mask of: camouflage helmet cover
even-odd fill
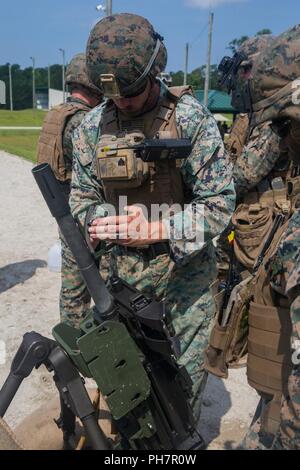
[[[101,87],[101,75],[111,74],[115,77],[121,96],[132,95],[142,89],[146,82],[148,76],[155,77],[164,70],[167,62],[167,52],[163,43],[163,39],[154,29],[147,19],[134,14],[123,13],[104,18],[95,25],[90,34],[87,45],[87,52],[86,50],[88,72],[91,80],[97,86]]]
[[[253,65],[257,59],[260,53],[264,51],[271,43],[275,38],[270,34],[264,34],[262,35],[258,35],[248,39],[242,43],[241,48],[240,46],[239,52],[242,52],[248,56],[248,60],[242,62],[241,66],[249,65]]]
[[[79,84],[91,90],[96,94],[102,94],[101,90],[92,83],[87,73],[86,62],[86,57],[84,53],[81,53],[74,56],[68,65],[66,69],[66,84]]]
[[[300,105],[296,103],[294,97],[298,87],[298,98],[299,100],[300,72],[300,25],[296,25],[276,38],[271,44],[259,57],[252,71],[253,78],[250,84],[254,115],[252,119],[253,126],[262,122],[279,119],[290,118],[300,121]]]

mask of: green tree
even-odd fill
[[[184,72],[182,71],[178,71],[176,72],[170,72],[170,74],[172,78],[172,85],[175,86],[179,86],[183,85],[184,79]]]
[[[257,32],[255,36],[263,35],[268,34],[272,34],[272,31],[270,29],[266,28],[267,29],[263,29]]]
[[[187,81],[188,85],[192,86],[194,90],[204,89],[206,66],[204,65],[197,68],[188,74]],[[218,81],[219,80],[218,65],[216,64],[212,64],[210,72],[211,72],[210,81],[210,89],[221,90]],[[171,72],[173,86],[179,86],[183,85],[184,79],[184,71],[178,71],[176,72]]]
[[[229,44],[227,48],[231,50],[233,54],[235,54],[244,42],[249,39],[249,36],[243,35],[245,36],[243,36],[239,38],[233,39]]]
[[[19,110],[33,107],[32,106],[32,67],[30,67],[23,69],[17,64],[12,64],[12,76],[13,98],[14,109]],[[51,80],[51,87],[62,91],[62,67],[58,64],[50,66]],[[6,105],[2,105],[2,107],[9,109],[10,105],[9,98],[9,69],[8,64],[0,65],[0,80],[4,81],[6,85]],[[48,87],[48,67],[35,69],[36,88],[41,87]]]

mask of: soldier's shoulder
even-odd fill
[[[78,129],[80,133],[84,133],[83,134],[92,136],[92,135],[96,134],[98,135],[100,125],[103,113],[106,106],[106,103],[101,103],[101,104],[92,109],[91,111],[85,114]]]
[[[208,117],[212,117],[212,115],[208,109],[198,101],[194,95],[186,93],[182,95],[178,101],[177,106],[176,108],[177,112],[185,113],[188,115],[194,116],[195,115],[204,119],[204,118]]]
[[[200,136],[203,131],[208,132],[212,135],[218,135],[219,133],[217,125],[215,120],[213,116],[208,109],[197,100],[194,96],[188,94],[184,94],[179,100],[177,104],[176,111],[176,115],[177,123],[183,130],[184,134],[188,137],[192,139],[198,128],[198,135]]]

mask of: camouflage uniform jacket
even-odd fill
[[[66,167],[68,170],[72,171],[73,153],[73,146],[72,139],[74,131],[81,123],[86,114],[85,110],[80,110],[71,116],[66,125],[63,134],[63,148]],[[67,103],[78,103],[83,105],[92,109],[86,102],[78,98],[75,98],[71,96],[67,98]]]
[[[180,213],[174,215],[173,237],[170,242],[173,257],[176,263],[181,264],[187,262],[190,255],[195,255],[202,251],[204,247],[211,249],[213,239],[221,233],[227,226],[234,208],[235,198],[232,177],[232,165],[226,152],[215,121],[207,109],[202,106],[192,97],[184,95],[178,103],[176,110],[177,125],[183,129],[183,136],[192,139],[200,123],[201,123],[197,138],[190,156],[182,165],[181,171],[185,187],[192,192],[192,202],[185,210],[184,218]],[[80,218],[84,216],[83,209],[88,209],[90,205],[97,203],[99,207],[94,217],[104,215],[100,205],[104,202],[101,182],[97,180],[94,155],[101,131],[101,117],[105,104],[97,107],[84,119],[80,127],[75,131],[73,140],[74,152],[74,162],[72,186],[70,205],[74,215],[81,213]],[[182,233],[182,226],[183,220],[186,226],[196,223],[200,231],[204,232],[204,243],[194,245],[190,239],[178,239],[178,233]],[[166,88],[161,84],[161,94],[165,94]]]
[[[235,193],[232,178],[232,166],[229,157],[224,150],[224,146],[215,121],[207,109],[201,106],[192,96],[184,95],[179,101],[176,108],[176,118],[178,127],[182,127],[183,137],[193,138],[194,134],[199,130],[192,152],[182,165],[181,172],[185,188],[191,195],[191,203],[186,206],[184,212],[175,214],[169,242],[171,253],[159,256],[151,261],[146,261],[140,253],[121,254],[116,246],[112,253],[112,263],[117,265],[117,274],[123,279],[145,293],[166,300],[167,311],[175,331],[179,338],[181,347],[181,363],[186,366],[194,384],[195,414],[199,415],[200,403],[198,399],[204,384],[203,351],[207,344],[210,324],[215,311],[215,307],[210,287],[216,276],[215,254],[212,240],[226,228],[234,209],[235,201]],[[104,198],[101,183],[96,177],[95,160],[96,147],[101,133],[101,118],[105,104],[94,109],[84,120],[82,124],[75,132],[73,141],[74,149],[74,164],[70,205],[73,214],[83,221],[87,208],[96,204],[94,218],[104,216]],[[196,224],[198,233],[202,234],[201,241],[189,238],[189,227]],[[161,83],[161,98],[166,94],[166,87]],[[185,226],[186,237],[181,236],[183,222]]]
[[[244,193],[253,188],[265,178],[269,175],[272,170],[276,170],[276,164],[280,156],[280,147],[279,149],[280,138],[274,133],[270,127],[270,123],[266,122],[254,128],[249,137],[240,156],[236,160],[233,173],[236,190],[239,195]]]

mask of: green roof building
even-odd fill
[[[216,90],[210,90],[208,97],[208,109],[213,113],[218,113],[237,114],[231,104],[231,96],[224,92]],[[203,104],[204,98],[204,90],[195,90],[194,92],[195,96],[200,103]]]

